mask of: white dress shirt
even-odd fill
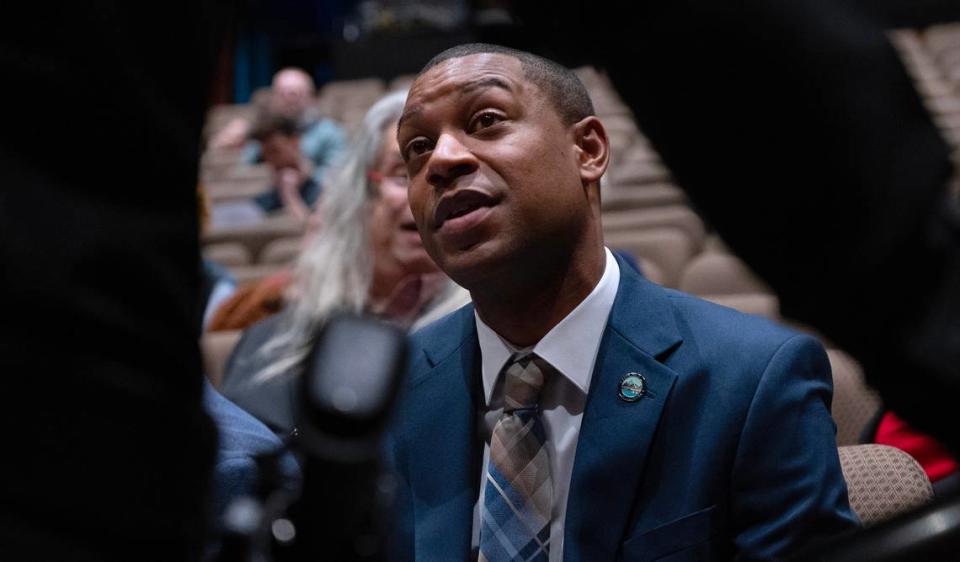
[[[609,249],[605,249],[606,263],[602,277],[590,294],[532,348],[518,349],[499,336],[476,315],[476,322],[482,359],[482,379],[486,408],[482,430],[485,441],[483,463],[484,469],[477,506],[474,512],[473,545],[479,544],[479,509],[484,497],[486,467],[489,457],[490,436],[503,408],[503,382],[500,373],[509,358],[517,351],[531,351],[552,365],[561,376],[553,376],[545,384],[540,401],[554,492],[549,549],[549,562],[562,561],[564,523],[568,491],[586,398],[603,333],[618,290],[620,275],[618,264]]]

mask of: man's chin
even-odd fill
[[[469,290],[496,277],[507,261],[504,256],[490,240],[471,247],[443,253],[438,260],[441,269],[458,284]]]

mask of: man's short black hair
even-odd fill
[[[545,93],[561,117],[565,125],[570,125],[595,114],[594,107],[585,87],[573,71],[553,61],[531,53],[497,45],[480,43],[471,43],[453,47],[442,52],[431,59],[420,72],[421,75],[430,69],[448,60],[476,54],[501,54],[512,57],[520,61],[526,79],[535,85]]]
[[[301,134],[301,127],[299,123],[296,119],[283,115],[265,112],[258,116],[251,130],[250,137],[258,141],[263,142],[274,134],[279,134],[285,137],[293,137]]]

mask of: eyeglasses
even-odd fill
[[[378,184],[383,182],[388,181],[399,187],[403,187],[405,188],[409,186],[409,179],[406,174],[392,175],[387,175],[378,171],[368,171],[367,176],[370,181]]]

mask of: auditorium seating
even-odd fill
[[[669,227],[682,231],[689,239],[694,253],[700,252],[706,233],[706,228],[702,220],[691,210],[687,207],[682,205],[670,205],[654,209],[642,208],[610,211],[603,214],[603,227],[605,235],[621,234],[625,232],[638,232],[649,229]]]
[[[227,242],[208,244],[204,246],[202,251],[204,258],[211,261],[228,268],[233,268],[239,266],[245,266],[251,264],[251,258],[250,253],[246,246],[240,242]]]
[[[268,217],[260,223],[246,226],[228,227],[211,227],[203,236],[204,245],[227,242],[237,242],[243,244],[249,252],[251,257],[251,263],[259,263],[261,250],[271,241],[281,238],[290,238],[302,236],[305,226],[289,217],[284,216]]]
[[[249,177],[239,176],[227,179],[209,180],[204,185],[212,206],[228,201],[247,200],[267,190],[270,184],[270,179],[254,175]]]
[[[922,468],[910,455],[896,448],[880,445],[858,445],[838,447],[841,465],[848,489],[848,495],[851,507],[865,526],[871,526],[930,501],[933,495],[932,486]]]
[[[658,285],[664,285],[665,279],[664,273],[656,263],[646,258],[641,257],[637,260],[644,278]]]
[[[257,264],[245,266],[239,266],[230,268],[230,272],[236,281],[238,286],[242,286],[259,281],[279,271],[282,268],[276,264]]]
[[[369,78],[346,81],[330,82],[321,88],[318,98],[317,106],[322,114],[339,121],[348,132],[362,120],[363,116],[372,104],[386,92],[386,84],[378,78]]]
[[[270,264],[283,265],[287,265],[293,263],[299,254],[304,242],[299,236],[293,238],[278,238],[271,241],[264,246],[260,256],[259,263],[266,265]]]
[[[662,227],[638,230],[625,230],[608,233],[605,237],[606,243],[610,248],[624,250],[636,256],[641,256],[655,263],[663,275],[663,285],[670,287],[675,287],[683,267],[695,251],[694,242],[683,230],[673,227]]]
[[[861,367],[852,357],[839,349],[827,349],[833,376],[833,384],[832,415],[837,427],[837,445],[849,445],[858,444],[869,423],[875,419],[881,409],[881,401],[878,393],[866,385]]]
[[[698,295],[724,295],[750,293],[771,293],[770,288],[752,272],[742,260],[730,254],[715,252],[704,252],[690,262],[685,269],[680,279],[678,288],[683,291]]]
[[[606,211],[623,211],[635,209],[676,205],[685,205],[686,197],[683,191],[676,186],[666,183],[655,183],[648,185],[637,186],[631,185],[621,185],[615,188],[611,187],[605,190],[601,198],[601,210]]]
[[[775,295],[768,293],[742,293],[740,294],[721,294],[699,295],[703,299],[734,309],[747,314],[751,314],[777,321],[781,320],[779,305],[779,300]]]

